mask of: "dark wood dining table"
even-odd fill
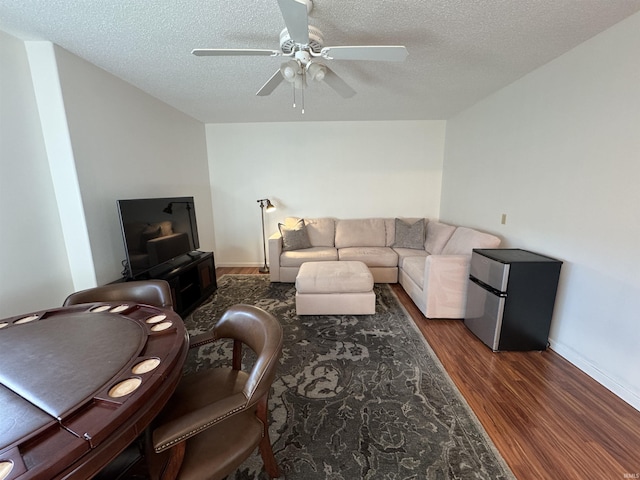
[[[181,318],[173,311],[135,303],[101,302],[39,311],[0,320],[0,480],[27,479],[88,479],[95,475],[139,436],[163,407],[177,386],[188,349],[188,336]]]

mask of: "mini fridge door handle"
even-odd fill
[[[495,295],[499,297],[506,297],[507,293],[506,292],[502,292],[495,288],[491,286],[472,276],[470,276],[469,279],[472,282],[491,293],[491,294]]]

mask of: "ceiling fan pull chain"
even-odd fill
[[[293,98],[293,108],[296,108],[296,105],[295,84],[292,84]]]

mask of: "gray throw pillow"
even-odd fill
[[[401,219],[397,218],[395,220],[395,243],[391,246],[401,248],[422,249],[424,248],[425,234],[425,224],[424,219],[419,219],[413,223],[409,223]]]
[[[281,223],[277,224],[282,237],[283,247],[283,251],[296,250],[310,248],[311,245],[306,227],[303,219],[299,219],[293,226],[287,226]]]

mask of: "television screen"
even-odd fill
[[[155,267],[199,248],[199,243],[195,212],[194,197],[167,197],[158,198],[118,200],[117,203],[126,254],[125,276],[129,278],[135,278]]]

